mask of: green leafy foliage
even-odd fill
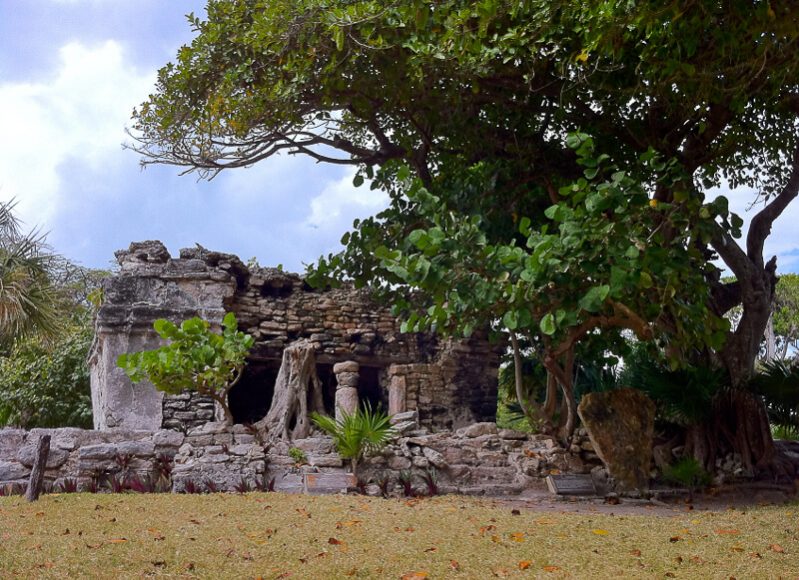
[[[49,428],[72,426],[73,427],[92,428],[92,410],[88,369],[86,361],[94,334],[92,318],[88,312],[61,323],[61,330],[57,336],[45,341],[35,336],[17,340],[5,356],[0,357],[0,425],[13,425],[28,429],[36,427]]]
[[[780,358],[784,360],[799,347],[799,274],[784,274],[779,277],[775,290],[775,299],[773,309],[773,327]]]
[[[155,320],[154,327],[161,338],[170,341],[167,345],[153,350],[120,355],[116,362],[133,382],[148,380],[158,389],[171,394],[178,394],[186,390],[194,390],[203,395],[209,396],[219,403],[223,410],[227,421],[231,423],[233,419],[227,403],[227,394],[240,377],[244,366],[246,357],[254,341],[251,336],[239,331],[234,313],[227,313],[223,320],[221,334],[213,333],[208,322],[197,317],[185,321],[179,326],[165,319]]]
[[[307,456],[305,452],[301,449],[297,447],[291,447],[288,452],[290,458],[293,459],[296,464],[307,464]]]
[[[709,485],[712,480],[711,476],[700,464],[694,457],[683,457],[674,464],[665,469],[663,475],[666,480],[675,484],[685,486],[689,492],[689,500],[692,501],[695,491]]]
[[[52,276],[55,257],[46,244],[44,237],[36,232],[23,233],[14,212],[15,202],[0,202],[0,345],[7,346],[17,338],[25,339],[35,335],[45,338],[54,337],[59,332],[59,307],[65,304]]]
[[[687,366],[677,369],[671,369],[649,349],[638,347],[625,360],[625,367],[620,374],[619,383],[624,386],[639,389],[655,401],[660,419],[683,426],[696,425],[708,417],[714,397],[729,385],[729,381],[722,369],[699,366]]]
[[[771,424],[783,430],[784,434],[799,430],[799,364],[796,360],[789,362],[776,360],[763,364],[751,383],[753,391],[763,397]]]
[[[337,420],[329,416],[313,413],[310,418],[317,426],[331,436],[337,451],[342,458],[351,460],[352,472],[356,475],[358,463],[366,456],[377,452],[387,444],[394,435],[394,429],[390,422],[390,417],[381,410],[373,410],[370,405],[366,404],[352,413],[341,412],[341,418]]]
[[[669,354],[668,368],[684,366],[697,351],[735,367],[721,351],[749,339],[718,316],[723,290],[713,252],[756,282],[763,273],[761,239],[740,248],[742,219],[729,211],[727,198],[708,193],[723,182],[755,188],[763,199],[778,197],[798,167],[796,144],[799,10],[791,3],[756,2],[626,3],[464,1],[288,0],[210,0],[205,18],[189,16],[197,37],[160,71],[154,93],[134,113],[133,135],[144,162],[181,165],[209,177],[226,168],[245,167],[279,152],[303,153],[320,161],[357,166],[354,184],[386,191],[391,205],[375,217],[356,222],[342,240],[345,251],[320,260],[307,280],[320,286],[348,279],[390,294],[407,331],[429,329],[468,336],[489,326],[528,338],[532,353],[555,374],[566,391],[576,347],[584,342],[616,353],[625,328]],[[748,354],[738,368],[726,369],[732,381],[745,381],[752,370]],[[754,304],[768,293],[751,292],[744,304]]]

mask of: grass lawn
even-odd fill
[[[19,497],[0,498],[0,578],[79,577],[121,578],[151,576],[223,578],[537,578],[799,578],[799,505],[718,512],[677,512],[673,515],[607,515],[518,511],[496,502],[452,496],[420,500],[380,499],[357,496],[304,496],[273,493],[197,495],[69,494],[45,496],[31,505]]]

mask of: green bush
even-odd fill
[[[665,469],[663,473],[665,479],[672,483],[686,487],[689,493],[689,500],[692,501],[696,489],[703,488],[711,483],[711,476],[700,464],[698,460],[693,457],[684,457],[671,466]]]
[[[35,336],[17,340],[5,356],[0,357],[0,426],[11,425],[29,429],[37,427],[50,428],[69,426],[87,428],[92,428],[92,410],[87,359],[93,337],[93,327],[91,317],[88,312],[74,317],[55,338],[45,341]]]
[[[357,473],[358,462],[366,456],[382,449],[390,440],[395,432],[388,415],[381,410],[373,410],[368,404],[350,414],[342,412],[342,417],[338,420],[328,416],[312,413],[311,418],[314,423],[325,432],[332,436],[337,451],[342,458],[351,460],[353,474]]]
[[[154,322],[154,328],[160,337],[171,342],[165,346],[152,350],[120,355],[116,363],[134,383],[149,379],[158,390],[177,395],[185,390],[195,390],[200,394],[213,398],[224,411],[226,421],[232,425],[233,418],[228,405],[227,396],[230,390],[241,377],[247,355],[255,340],[251,336],[239,331],[234,313],[227,313],[222,322],[222,334],[211,333],[210,323],[197,317],[184,321],[179,327],[166,319],[159,319]]]

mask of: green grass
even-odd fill
[[[651,515],[622,516],[522,511],[517,515],[501,503],[453,496],[420,500],[379,499],[356,496],[294,496],[275,493],[252,493],[244,495],[99,495],[77,494],[49,495],[30,505],[18,497],[0,498],[0,578],[137,578],[147,576],[220,578],[476,578],[665,578],[796,578],[799,573],[799,506],[767,507],[711,513],[677,512],[673,516]]]

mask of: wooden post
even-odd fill
[[[36,501],[41,493],[44,480],[44,474],[46,467],[50,447],[51,435],[43,435],[38,439],[34,460],[26,493],[26,499],[30,502]]]

